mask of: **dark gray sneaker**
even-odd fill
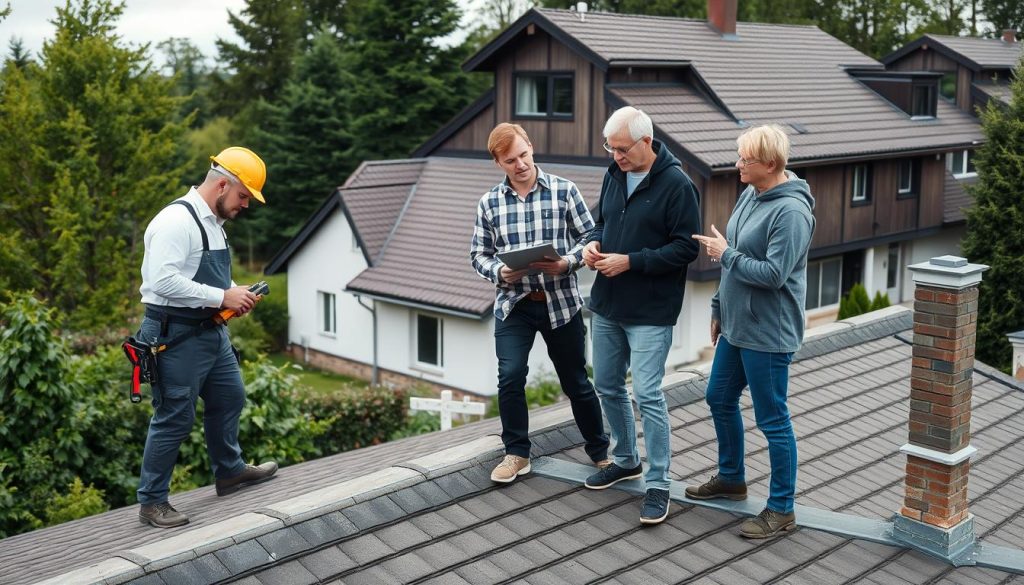
[[[652,488],[647,490],[642,507],[640,522],[643,524],[658,524],[665,520],[668,514],[670,498],[668,490]]]
[[[636,479],[642,478],[642,464],[632,469],[625,469],[618,466],[614,462],[609,465],[601,469],[587,478],[585,483],[585,487],[591,489],[599,490],[608,488],[621,481]]]
[[[720,498],[732,500],[745,500],[747,496],[747,488],[745,483],[734,483],[723,481],[717,474],[707,482],[698,486],[689,486],[685,488],[685,493],[688,498],[699,500],[704,500]]]
[[[275,474],[278,469],[276,462],[265,462],[259,466],[247,465],[244,471],[240,474],[234,477],[226,479],[217,479],[215,487],[217,496],[224,496],[235,492],[242,488],[264,482],[268,480]]]
[[[142,505],[140,509],[139,516],[140,522],[145,524],[147,523],[155,527],[162,528],[169,528],[183,525],[189,523],[189,518],[176,510],[167,502],[163,502],[158,504]]]
[[[741,525],[740,530],[741,535],[748,538],[759,539],[771,537],[776,535],[782,531],[789,531],[796,528],[795,519],[795,513],[791,511],[788,515],[766,508],[756,516],[747,520]]]

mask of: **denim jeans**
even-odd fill
[[[238,365],[230,344],[226,327],[217,327],[187,340],[158,355],[158,382],[153,389],[153,412],[146,441],[137,496],[140,505],[167,502],[170,482],[181,443],[189,438],[195,417],[197,400],[201,397],[204,401],[204,432],[207,450],[215,477],[221,479],[235,476],[246,469],[238,442],[239,418],[245,402],[245,391]],[[148,342],[159,335],[160,323],[154,319],[144,318],[137,338]],[[172,323],[163,339],[170,339],[190,330],[192,326]]]
[[[551,329],[546,303],[523,299],[517,303],[505,320],[495,320],[495,348],[498,361],[498,386],[499,412],[502,425],[502,439],[507,454],[529,458],[531,447],[529,436],[529,416],[525,393],[528,371],[528,359],[538,331],[543,338],[563,391],[568,398],[575,421],[585,441],[585,450],[594,462],[607,458],[609,440],[604,428],[599,401],[587,376],[585,350],[585,334],[582,316],[579,311],[567,324]]]
[[[616,465],[629,469],[639,466],[641,462],[637,445],[634,415],[625,382],[627,368],[632,371],[633,393],[639,407],[647,452],[648,468],[644,476],[646,488],[669,489],[668,473],[671,455],[669,434],[670,430],[667,406],[661,387],[667,356],[672,342],[672,326],[634,325],[616,322],[595,314],[592,321],[593,336],[595,385],[608,421],[614,442],[613,453]]]
[[[767,439],[771,471],[768,507],[776,512],[789,513],[793,511],[797,471],[797,445],[787,406],[788,378],[788,367],[792,360],[792,353],[772,353],[740,348],[731,345],[723,335],[719,337],[711,374],[706,393],[706,400],[710,408],[717,436],[719,477],[730,482],[745,482],[744,451],[744,426],[739,407],[740,396],[745,386],[749,384],[757,426]]]

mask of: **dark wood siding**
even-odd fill
[[[887,159],[874,162],[873,193],[874,221],[875,230],[872,236],[882,236],[917,229],[918,197],[898,198],[898,159]]]
[[[439,154],[443,154],[445,150],[466,151],[479,150],[486,151],[486,146],[489,135],[495,124],[495,110],[493,105],[486,108],[460,129],[452,136],[441,144],[437,150]]]
[[[732,173],[724,175],[714,175],[706,182],[707,188],[700,190],[702,212],[703,234],[711,234],[712,223],[723,234],[737,201],[741,186],[738,180],[738,174]],[[717,264],[711,263],[708,257],[702,250],[696,262],[691,265],[693,270],[704,271],[718,268]],[[700,183],[704,183],[703,178]]]
[[[616,67],[609,69],[608,76],[609,83],[680,83],[684,81],[683,69],[679,68]]]
[[[599,149],[602,142],[601,133],[605,118],[604,75],[588,61],[542,31],[538,30],[532,35],[523,34],[516,42],[512,43],[497,62],[495,81],[496,88],[494,110],[491,117],[498,122],[511,121],[522,125],[529,135],[538,155],[584,157],[599,156],[604,153]],[[514,118],[515,73],[528,71],[547,71],[572,74],[574,81],[573,119],[534,119]],[[486,150],[486,136],[481,144],[471,147],[472,150]]]
[[[804,168],[795,171],[807,181],[815,200],[815,208],[814,213],[816,225],[811,249],[839,244],[843,242],[843,225],[844,209],[846,205],[844,183],[844,172],[842,167],[834,166]]]
[[[973,72],[955,61],[932,50],[918,50],[914,52],[891,64],[890,69],[901,71],[928,71],[948,73],[956,73],[956,94],[955,98],[958,108],[973,115],[972,107],[971,86],[973,79]]]
[[[919,199],[918,228],[938,227],[943,223],[943,206],[945,171],[945,161],[943,155],[926,157],[921,160],[921,188]]]

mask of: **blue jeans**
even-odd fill
[[[623,324],[594,314],[592,323],[593,331],[594,369],[595,385],[614,440],[613,454],[615,465],[628,469],[636,468],[641,462],[637,446],[634,416],[625,381],[627,369],[632,370],[633,392],[640,410],[647,452],[648,468],[644,476],[646,488],[669,489],[668,473],[671,455],[669,435],[670,429],[666,402],[661,387],[667,356],[672,342],[672,326]]]
[[[204,401],[204,433],[209,457],[215,477],[221,479],[233,477],[245,470],[238,441],[239,418],[245,403],[245,391],[238,365],[230,344],[226,327],[216,327],[189,339],[158,355],[158,382],[153,388],[153,413],[144,451],[137,498],[141,505],[167,502],[172,473],[181,443],[189,438],[195,417],[197,400],[201,397]],[[141,325],[138,338],[148,342],[160,334],[160,322],[146,317]],[[172,323],[163,339],[167,340],[190,330],[192,326]]]
[[[742,391],[749,384],[757,426],[767,439],[771,471],[771,476],[767,506],[776,512],[789,513],[793,511],[797,471],[797,446],[787,406],[788,378],[788,367],[792,360],[792,353],[771,353],[735,347],[723,336],[719,337],[706,397],[714,422],[718,443],[718,472],[721,479],[730,482],[745,482],[744,453],[744,424],[740,413],[739,402]]]
[[[498,361],[498,389],[499,411],[502,427],[502,439],[507,454],[529,458],[531,447],[529,436],[529,414],[525,394],[528,371],[528,358],[538,332],[544,340],[563,392],[569,398],[572,412],[578,428],[585,441],[585,450],[594,462],[606,459],[609,441],[604,429],[600,404],[588,377],[586,369],[584,323],[579,311],[569,322],[555,329],[551,328],[546,303],[522,299],[504,320],[495,320],[495,348]]]

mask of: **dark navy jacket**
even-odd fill
[[[678,159],[660,141],[653,141],[653,147],[657,157],[649,173],[639,185],[627,202],[626,176],[613,161],[605,176],[596,215],[596,226],[588,240],[601,242],[601,252],[627,254],[631,263],[628,271],[611,278],[598,273],[591,291],[590,309],[605,318],[627,324],[652,325],[675,325],[683,300],[687,266],[698,256],[699,246],[691,235],[702,232],[697,189],[681,167]]]

